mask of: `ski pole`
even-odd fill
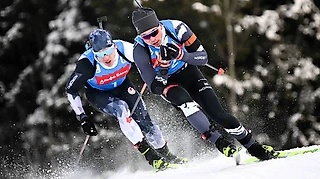
[[[142,98],[142,94],[143,94],[147,86],[147,85],[145,82],[139,94],[139,96],[137,100],[136,100],[134,105],[131,111],[130,117],[131,115],[132,117],[132,115],[137,107],[138,103],[139,103],[141,98]],[[135,0],[136,4],[140,7],[138,8],[142,8],[142,5],[136,0]],[[154,67],[155,69],[156,64],[155,62]]]
[[[209,64],[205,64],[205,66],[206,66],[216,71],[217,71],[218,74],[224,74],[224,70],[221,68],[218,69]]]
[[[131,117],[137,107],[138,103],[139,103],[141,98],[142,98],[142,94],[143,94],[147,86],[147,85],[145,82],[142,88],[136,101],[135,102],[135,103],[131,111],[130,116]],[[153,67],[154,69],[157,65],[157,62],[156,64],[155,62]]]
[[[139,94],[137,95],[139,95],[136,101],[135,102],[130,114],[130,118],[132,116],[134,112],[138,105],[138,104],[140,101],[142,97],[142,95],[144,92],[147,86],[147,85],[145,82]]]
[[[142,5],[136,0],[135,0],[136,4],[140,7],[138,8],[142,8]]]
[[[77,164],[78,165],[79,163],[85,148],[88,141],[90,137],[90,135],[87,135],[85,140],[82,146],[78,157]],[[106,21],[107,21],[107,17],[106,16],[102,16],[102,17],[97,18],[97,22],[98,22],[100,30],[101,29],[103,29],[103,22]]]
[[[82,156],[83,152],[90,137],[90,135],[87,135],[85,140],[81,148],[78,158],[77,163],[77,167],[79,163]]]

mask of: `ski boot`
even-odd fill
[[[167,143],[165,143],[165,145],[161,148],[155,150],[168,162],[174,164],[183,164],[188,162],[188,160],[186,158],[178,157],[174,155],[170,152],[168,148]]]
[[[156,169],[156,171],[168,169],[166,168],[175,168],[179,167],[175,164],[168,163],[165,159],[160,156],[147,142],[144,138],[142,141],[134,145],[141,153],[152,167]]]
[[[224,138],[225,137],[220,136],[215,143],[216,146],[219,151],[227,157],[234,157],[234,155],[238,154],[238,153],[241,148],[238,148],[233,144]]]
[[[166,160],[162,158],[158,160],[153,160],[153,164],[152,165],[156,170],[157,171],[162,171],[168,169],[173,169],[177,168],[181,166],[181,164],[168,163],[165,161]]]
[[[274,151],[273,147],[266,145],[262,145],[257,142],[254,142],[247,150],[252,156],[256,157],[260,160],[267,160],[277,158],[279,154],[278,152]]]
[[[156,170],[156,171],[163,170],[167,169],[169,165],[169,164],[164,161],[165,160],[159,159],[157,160],[153,160],[152,163],[153,168],[157,169]]]

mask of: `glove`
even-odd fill
[[[175,44],[169,43],[167,43],[167,46],[162,46],[161,44],[160,48],[161,56],[163,61],[169,61],[173,59],[177,59],[178,60],[182,59],[183,55],[183,52],[181,48]]]
[[[95,136],[97,135],[97,131],[94,124],[91,122],[86,114],[82,113],[83,114],[77,115],[77,118],[81,123],[82,128],[84,133],[91,136]]]
[[[164,83],[168,82],[166,80],[162,81],[159,79],[162,79],[156,76],[152,83],[151,84],[151,92],[154,94],[161,95],[166,86]]]
[[[167,46],[161,45],[160,48],[161,59],[164,63],[168,63],[173,59],[171,55],[171,53],[169,53],[169,48]]]

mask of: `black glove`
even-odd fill
[[[181,53],[182,54],[183,53],[180,47],[175,44],[169,43],[167,43],[167,46],[162,46],[161,44],[160,49],[162,60],[167,61],[169,61],[173,59],[181,59],[182,57]]]
[[[157,77],[156,77],[151,84],[151,92],[154,94],[161,95],[166,86],[163,81],[158,80]]]
[[[94,124],[91,122],[86,114],[82,113],[83,114],[77,115],[77,118],[81,123],[82,128],[84,133],[91,136],[95,136],[97,135],[97,131]]]
[[[171,52],[170,54],[169,52],[169,48],[167,46],[161,45],[160,48],[161,60],[167,63],[172,60]]]

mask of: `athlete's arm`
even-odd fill
[[[156,72],[154,69],[152,63],[151,65],[151,60],[145,48],[137,43],[134,46],[133,52],[133,56],[135,60],[135,63],[143,80],[148,86],[152,93],[157,94],[162,94],[163,90],[165,87],[165,85],[161,82],[157,80],[156,79]]]
[[[174,26],[179,39],[183,44],[187,52],[184,52],[184,56],[181,60],[193,65],[203,65],[207,63],[208,62],[208,58],[207,53],[199,40],[189,27],[184,23],[180,21],[174,20],[173,19]]]
[[[82,105],[80,96],[78,92],[86,83],[88,79],[92,78],[94,74],[95,68],[90,62],[88,59],[84,58],[80,60],[79,60],[74,71],[71,76],[66,86],[66,94],[72,108],[76,114],[76,115],[80,115],[81,113],[85,113]]]

